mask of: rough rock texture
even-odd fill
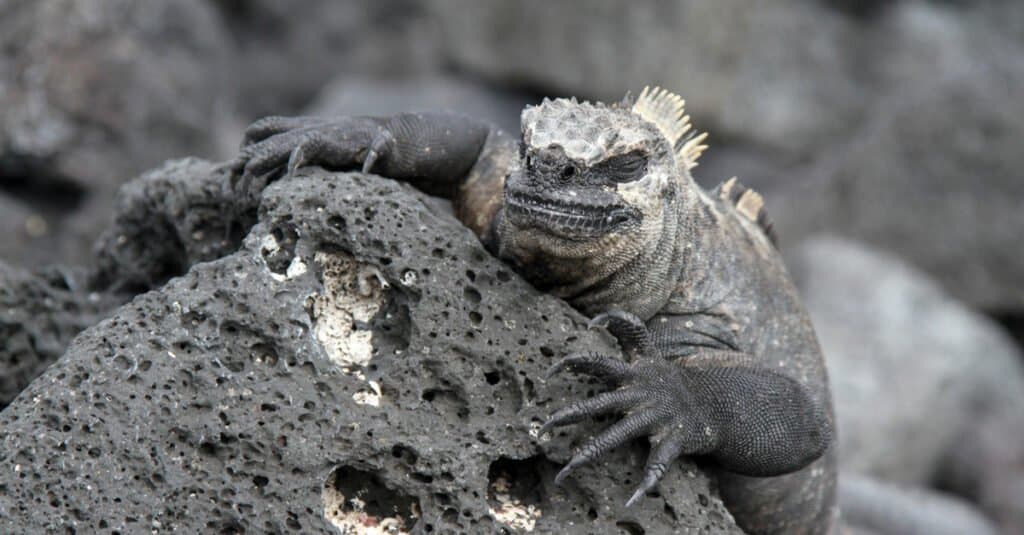
[[[211,162],[195,158],[168,161],[162,166],[146,173],[122,187],[118,195],[117,208],[111,224],[102,234],[97,242],[89,283],[93,288],[113,293],[138,293],[161,286],[170,277],[182,274],[195,263],[218,258],[237,249],[246,233],[255,222],[259,198],[255,195],[236,191]]]
[[[118,303],[114,298],[102,294],[89,292],[85,288],[85,274],[78,270],[53,267],[37,272],[30,272],[10,266],[0,260],[0,358],[0,408],[4,407],[34,379],[62,354],[74,336],[80,331],[96,323]]]
[[[0,416],[0,532],[40,532],[69,526],[82,533],[102,529],[123,531],[240,532],[269,531],[332,532],[331,526],[401,526],[401,531],[493,533],[500,525],[543,533],[662,533],[689,527],[717,533],[738,531],[703,473],[685,461],[667,475],[658,494],[627,510],[623,506],[641,469],[646,448],[638,444],[580,472],[563,490],[552,485],[555,470],[571,455],[568,432],[542,442],[531,435],[551,409],[598,387],[565,377],[546,385],[538,379],[554,358],[572,350],[617,351],[609,337],[585,328],[585,319],[562,302],[537,292],[484,251],[474,236],[434,202],[404,185],[370,176],[308,170],[270,185],[263,195],[258,222],[237,252],[193,267],[158,290],[141,295],[75,340],[68,352]]]
[[[838,423],[840,465],[842,469],[909,485],[928,485],[945,467],[940,460],[951,451],[979,454],[985,437],[964,431],[965,427],[989,414],[1024,412],[1024,371],[1020,353],[1010,338],[994,322],[970,310],[947,295],[924,274],[887,255],[844,240],[817,237],[800,245],[789,264],[816,328],[828,362]],[[992,465],[987,472],[1017,478],[1018,469],[1007,458],[994,455],[978,462]],[[1023,453],[1019,433],[1008,427],[999,436],[1018,454]]]
[[[264,115],[297,113],[328,82],[340,74],[351,75],[359,74],[397,77],[419,72],[435,72],[441,64],[439,31],[420,4],[413,0],[296,0],[285,2],[270,0],[206,0],[217,7],[238,51],[234,67],[242,74],[237,80],[240,86],[239,110],[248,122]]]
[[[453,76],[437,76],[415,77],[390,80],[365,77],[342,76],[328,84],[304,113],[315,116],[363,115],[376,116],[387,116],[402,112],[447,110],[490,121],[514,135],[520,131],[520,113],[527,104],[534,104],[536,100],[521,94],[493,89],[466,79]]]
[[[57,261],[81,264],[87,257],[88,245],[107,221],[114,192],[119,185],[137,173],[169,157],[184,154],[214,155],[220,119],[234,107],[233,91],[230,85],[230,42],[226,40],[215,12],[200,0],[181,0],[84,2],[67,0],[8,0],[0,8],[0,191],[24,205],[27,216],[0,239],[0,255],[26,265]]]
[[[4,406],[63,353],[74,335],[99,321],[101,317],[136,294],[157,287],[197,262],[217,258],[237,249],[244,234],[254,222],[257,200],[251,196],[237,196],[212,172],[210,163],[196,159],[171,161],[122,187],[112,223],[97,243],[93,266],[89,269],[51,266],[32,272],[0,264],[0,326],[5,343],[0,352],[0,406]]]

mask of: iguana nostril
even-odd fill
[[[575,166],[569,165],[564,167],[561,173],[561,177],[564,179],[568,179],[576,175],[576,171]]]

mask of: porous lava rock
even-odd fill
[[[35,271],[20,269],[0,261],[0,408],[4,407],[63,353],[74,336],[82,330],[95,324],[119,302],[114,296],[85,290],[85,274],[83,270],[53,266]]]
[[[0,262],[0,338],[4,342],[0,349],[0,407],[5,406],[34,379],[63,354],[73,337],[82,330],[95,324],[105,315],[137,294],[157,287],[199,261],[215,259],[237,249],[245,233],[254,223],[258,198],[254,195],[237,195],[224,181],[225,177],[214,172],[210,163],[199,159],[173,160],[131,181],[121,189],[112,221],[96,244],[93,262],[89,269],[56,265],[29,271]]]
[[[586,319],[563,302],[538,292],[490,254],[440,204],[406,185],[372,176],[309,169],[272,183],[262,194],[258,219],[238,249],[217,258],[181,262],[182,273],[155,290],[140,295],[74,340],[67,352],[0,415],[0,531],[7,532],[275,532],[330,533],[345,532],[490,533],[506,531],[549,533],[664,533],[676,531],[739,532],[703,473],[690,462],[678,462],[654,493],[632,508],[623,507],[641,472],[647,448],[642,440],[579,472],[561,489],[552,480],[580,436],[608,423],[596,422],[560,430],[550,439],[535,436],[540,423],[554,409],[606,386],[568,376],[542,382],[543,371],[557,358],[571,351],[619,352],[607,334],[586,329]],[[194,162],[198,181],[228,179]],[[125,240],[148,239],[140,232]]]

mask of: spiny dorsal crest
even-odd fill
[[[685,114],[685,100],[679,96],[662,88],[646,86],[643,90],[632,107],[632,111],[647,121],[653,123],[672,145],[675,151],[677,159],[684,168],[688,170],[696,166],[698,158],[708,146],[703,143],[707,137],[707,133],[701,133],[691,132],[690,116]]]
[[[759,226],[772,243],[777,245],[777,237],[774,231],[773,225],[764,208],[764,201],[762,195],[738,182],[737,177],[733,177],[716,188],[715,193],[722,201],[731,203],[741,215]]]

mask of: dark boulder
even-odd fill
[[[105,294],[87,291],[85,282],[87,274],[82,270],[54,266],[33,272],[11,266],[0,260],[0,408],[4,407],[63,353],[74,336],[84,329],[95,324],[118,303],[116,298]]]
[[[409,186],[371,176],[308,170],[272,184],[263,194],[258,221],[237,251],[194,265],[159,289],[140,295],[74,340],[67,353],[0,415],[1,532],[43,532],[59,528],[199,532],[335,532],[331,525],[445,532],[492,533],[503,528],[565,533],[670,532],[688,527],[716,532],[738,532],[705,475],[690,462],[679,462],[653,495],[631,509],[623,507],[643,466],[646,447],[637,443],[580,472],[563,489],[553,485],[554,473],[569,457],[576,433],[571,427],[549,440],[535,437],[540,423],[556,406],[604,386],[565,377],[546,384],[539,378],[554,359],[576,349],[619,353],[607,335],[586,330],[586,319],[558,299],[539,293],[484,250],[476,239],[437,203]]]

